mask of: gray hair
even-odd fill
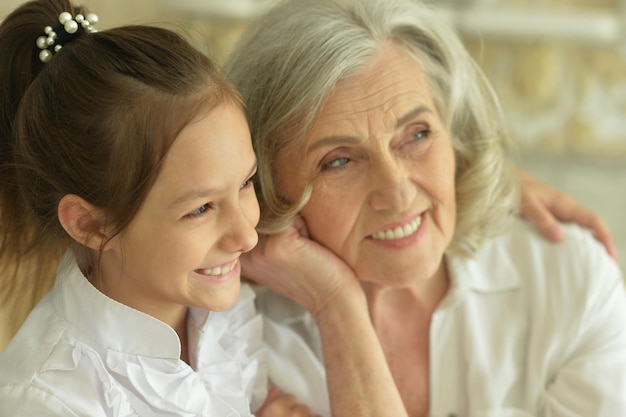
[[[426,74],[435,97],[436,106],[451,135],[456,158],[457,229],[449,250],[467,254],[477,249],[486,237],[501,231],[518,202],[517,186],[506,156],[510,144],[498,101],[485,77],[463,46],[456,34],[433,7],[411,0],[286,0],[277,5],[253,24],[237,45],[227,64],[227,72],[246,100],[251,133],[259,161],[257,191],[262,210],[260,231],[270,233],[283,230],[306,203],[311,193],[310,183],[298,202],[286,202],[277,188],[273,170],[279,153],[301,148],[306,131],[338,82],[364,68],[385,43],[392,40],[405,48],[417,61]]]

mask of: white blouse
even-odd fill
[[[66,255],[59,269],[53,289],[33,310],[15,337],[0,355],[0,416],[195,416],[228,417],[251,416],[250,410],[259,408],[267,393],[266,353],[262,339],[262,320],[254,308],[254,291],[243,283],[238,302],[225,312],[210,312],[191,308],[188,319],[190,366],[180,359],[180,343],[175,330],[157,319],[112,300],[94,288],[80,272],[72,256]]]
[[[626,416],[626,294],[620,269],[588,232],[574,226],[564,226],[565,237],[562,243],[554,244],[537,235],[534,229],[518,219],[510,233],[487,242],[472,258],[445,257],[452,286],[432,317],[430,333],[430,417],[466,417],[607,417]],[[319,335],[312,317],[293,302],[265,290],[257,295],[257,305],[265,317],[264,333],[267,345],[270,379],[280,387],[295,394],[297,398],[322,416],[331,416]]]

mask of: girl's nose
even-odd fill
[[[242,201],[240,205],[237,209],[233,210],[229,220],[226,224],[227,230],[222,240],[222,249],[231,252],[247,252],[254,248],[258,241],[258,235],[255,228],[259,219],[259,209],[258,204],[255,199],[254,202],[248,201]]]

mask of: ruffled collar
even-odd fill
[[[149,357],[176,359],[180,358],[180,341],[175,331],[167,324],[151,316],[120,303],[110,298],[95,288],[83,275],[76,263],[74,256],[68,251],[61,261],[58,268],[55,284],[55,290],[59,294],[53,301],[55,308],[67,322],[77,329],[79,333],[90,337],[99,347],[116,351],[122,351]]]
[[[101,380],[108,386],[107,395],[114,396],[106,402],[117,403],[124,400],[119,393],[124,391],[133,408],[143,415],[152,408],[182,416],[210,415],[229,416],[250,416],[250,410],[260,406],[267,393],[267,373],[266,354],[262,339],[262,321],[254,307],[254,293],[248,285],[242,284],[239,301],[225,312],[213,312],[192,308],[188,317],[189,348],[191,367],[180,359],[180,344],[177,334],[170,326],[150,316],[111,299],[93,287],[80,271],[72,255],[67,253],[59,267],[54,291],[58,294],[52,299],[56,309],[78,334],[86,335],[86,345],[76,344],[75,356],[91,357],[94,349],[110,375],[101,375]],[[114,389],[120,383],[125,390]],[[140,412],[141,407],[148,408]]]

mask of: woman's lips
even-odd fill
[[[412,235],[417,232],[422,220],[422,216],[421,215],[414,218],[410,221],[402,226],[398,226],[394,227],[374,233],[370,237],[375,240],[396,240],[405,238]]]

